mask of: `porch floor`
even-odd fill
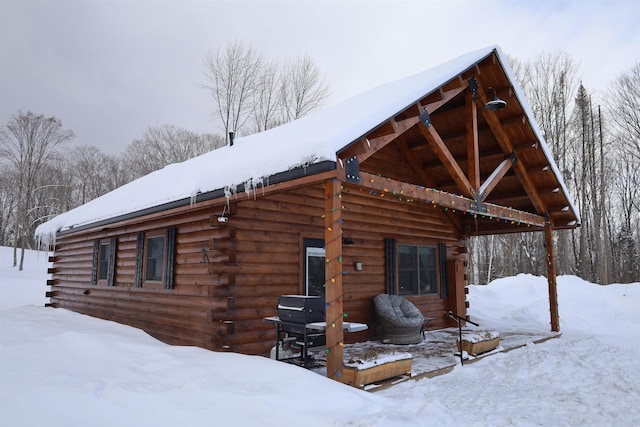
[[[410,379],[417,379],[441,375],[451,371],[460,361],[457,351],[456,342],[458,338],[458,328],[448,328],[437,330],[432,330],[425,332],[425,337],[421,343],[413,345],[402,345],[384,344],[379,341],[371,341],[344,345],[344,357],[345,363],[354,362],[358,360],[372,360],[388,355],[403,353],[409,353],[413,356],[411,375],[393,378],[379,383],[366,386],[364,390],[373,391],[380,390]],[[493,354],[509,351],[524,346],[529,343],[540,343],[552,338],[561,336],[560,332],[530,331],[500,331],[500,342],[498,347],[494,350],[474,357],[470,355],[463,363],[468,364]],[[320,365],[310,369],[319,374],[326,375],[326,370],[324,365],[325,357],[324,348],[310,349],[309,353]],[[478,329],[467,329],[463,328],[463,332],[476,332]]]

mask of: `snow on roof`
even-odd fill
[[[299,167],[324,161],[336,161],[336,152],[367,132],[478,62],[495,51],[502,63],[506,65],[505,58],[499,47],[493,46],[466,54],[443,64],[404,79],[382,85],[338,104],[268,131],[236,139],[234,145],[220,148],[181,163],[172,164],[129,183],[85,204],[53,218],[36,229],[36,237],[42,241],[54,241],[56,232],[109,219],[180,200],[189,199],[193,201],[198,194],[223,189],[229,189],[241,184],[253,189],[255,183],[275,174]],[[505,69],[520,101],[525,107],[538,136],[542,138],[511,71],[507,65]],[[545,153],[548,159],[552,159],[547,149]],[[555,165],[550,162],[559,178]]]

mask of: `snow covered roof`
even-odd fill
[[[443,64],[404,79],[382,85],[333,106],[271,130],[236,139],[233,146],[223,147],[181,163],[171,164],[162,169],[142,177],[85,204],[60,215],[41,225],[36,230],[36,236],[44,241],[54,237],[56,232],[98,222],[181,200],[197,201],[197,195],[225,189],[229,191],[242,183],[248,191],[272,175],[297,168],[329,161],[336,162],[336,153],[369,131],[491,54],[496,53],[540,141],[546,156],[560,181],[560,176],[521,91],[499,47],[493,46],[466,54]]]

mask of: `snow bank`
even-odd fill
[[[49,253],[25,250],[24,271],[20,272],[17,267],[13,267],[13,249],[0,246],[0,310],[34,304],[43,307],[46,302],[45,293],[47,289],[46,284],[47,277],[46,272],[51,265],[48,261]],[[18,266],[20,261],[20,251],[18,248],[17,255],[17,260]]]
[[[569,276],[558,277],[562,337],[506,353],[493,355],[439,377],[406,382],[373,394],[342,385],[301,368],[261,357],[213,352],[197,348],[165,345],[139,330],[60,309],[44,308],[40,301],[46,289],[46,257],[30,253],[23,272],[17,273],[7,261],[8,248],[0,248],[0,299],[0,425],[51,426],[210,426],[278,426],[289,424],[312,426],[359,426],[363,427],[493,425],[579,425],[583,426],[640,425],[640,309],[640,284],[597,286]],[[522,328],[549,330],[546,278],[522,275],[470,288],[470,316],[482,326],[501,331]]]

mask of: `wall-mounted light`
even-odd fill
[[[229,219],[227,209],[227,204],[225,204],[222,213],[217,219],[219,223],[226,223],[228,220]]]
[[[353,239],[350,237],[348,236],[343,238],[343,245],[354,245],[355,243]]]
[[[485,109],[494,111],[499,110],[503,108],[508,104],[503,100],[497,97],[496,90],[492,86],[487,89],[493,91],[493,98],[485,104]],[[473,100],[475,102],[477,98],[479,87],[477,80],[472,76],[468,81],[469,88],[472,94]]]
[[[355,266],[356,271],[361,271],[363,270],[363,266],[362,262],[355,262],[354,266]]]
[[[497,96],[495,88],[491,87],[488,89],[493,91],[493,99],[489,101],[485,104],[485,109],[493,111],[502,109],[503,108],[507,105],[506,101],[503,100],[498,97]]]

